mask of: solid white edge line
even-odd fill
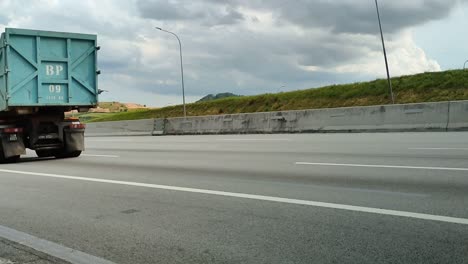
[[[349,205],[305,200],[259,195],[240,193],[202,189],[183,187],[163,185],[124,181],[113,180],[63,175],[44,173],[21,171],[0,169],[0,172],[46,177],[93,182],[108,183],[114,184],[149,188],[196,193],[216,195],[220,196],[240,198],[283,203],[302,205],[343,210],[376,214],[411,218],[436,221],[450,223],[468,225],[468,219],[445,216],[411,212],[367,207]]]
[[[30,235],[26,233],[22,232],[0,225],[0,237],[5,239],[22,245],[56,258],[69,262],[73,264],[115,264],[115,263],[102,258],[96,257],[74,249],[69,248],[59,244]]]
[[[81,156],[97,157],[103,157],[114,158],[118,158],[121,156],[115,155],[110,155],[94,154],[81,154]]]
[[[410,150],[468,150],[468,148],[446,148],[440,147],[442,148],[407,148]]]
[[[326,166],[348,167],[355,167],[376,168],[385,168],[406,169],[410,169],[431,170],[436,170],[457,171],[468,171],[468,168],[463,168],[441,167],[433,167],[411,166],[402,166],[394,165],[362,164],[351,164],[329,163],[324,163],[302,162],[295,162],[296,165],[305,165]]]
[[[227,138],[229,139],[215,139],[218,141],[293,141],[290,139],[251,139],[247,138],[243,139],[239,138],[240,139],[231,138]]]

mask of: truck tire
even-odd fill
[[[20,159],[20,155],[15,155],[17,156],[13,156],[5,159],[5,163],[15,163],[19,161]]]
[[[72,158],[79,157],[81,155],[82,151],[74,151],[70,152],[61,152],[55,155],[56,158]]]
[[[5,159],[3,155],[0,155],[0,164],[13,163],[15,163],[19,161],[20,160],[20,156],[19,155],[10,157]]]
[[[52,157],[56,155],[57,150],[37,150],[35,151],[37,156],[42,158],[43,157]]]
[[[81,155],[82,151],[72,151],[74,152],[70,152],[66,154],[67,159],[68,158],[72,158],[79,157]]]

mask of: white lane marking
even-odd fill
[[[85,141],[88,142],[135,142],[135,140],[130,138],[126,139],[128,138],[122,139],[98,139],[92,138],[94,139],[86,138]]]
[[[359,164],[350,164],[328,163],[323,163],[301,162],[295,162],[296,165],[305,165],[324,166],[328,166],[349,167],[355,167],[376,168],[386,168],[405,169],[409,169],[430,170],[435,170],[456,171],[468,171],[468,168],[464,168],[442,167],[432,167],[412,166],[408,166],[386,165],[381,165]]]
[[[90,255],[80,251],[73,249],[39,238],[33,236],[10,228],[4,226],[0,226],[0,237],[17,243],[54,257],[58,258],[73,264],[87,264],[91,263],[96,264],[114,264],[116,263],[94,256]]]
[[[97,157],[101,157],[114,158],[118,158],[121,156],[114,155],[110,155],[94,154],[81,154],[81,156]]]
[[[388,195],[407,196],[417,197],[424,198],[428,197],[429,195],[421,193],[412,193],[393,191],[374,189],[355,188],[353,187],[339,187],[327,186],[313,185],[313,187],[315,187],[319,189],[325,189],[343,191],[352,191],[357,192],[372,193],[376,193]]]
[[[410,150],[468,150],[468,148],[407,148]]]
[[[282,139],[269,139],[251,138],[241,138],[237,139],[233,138],[229,138],[227,139],[215,139],[218,141],[293,141],[290,139],[286,139],[288,138]]]
[[[105,179],[63,175],[23,171],[0,169],[0,172],[47,177],[74,180],[114,184],[167,190],[215,195],[229,197],[275,202],[300,205],[344,210],[351,211],[394,216],[436,221],[450,223],[468,225],[468,219],[437,215],[385,209],[349,205],[314,201],[278,197],[241,193],[230,192],[193,188],[173,186],[124,181],[112,180]]]

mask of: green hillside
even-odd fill
[[[318,88],[273,94],[266,94],[254,96],[233,97],[203,102],[192,103],[187,105],[187,115],[192,116],[274,111],[342,107],[377,105],[390,103],[387,82],[384,78],[375,81],[340,85],[335,85]],[[406,103],[429,102],[455,100],[468,100],[468,70],[453,70],[444,72],[426,73],[392,78],[396,102],[401,104]],[[87,119],[88,122],[127,120],[151,118],[174,117],[183,115],[181,106],[172,106],[158,109],[137,110],[129,112],[114,113]]]

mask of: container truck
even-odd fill
[[[97,71],[97,53],[98,49],[96,35],[44,31],[22,29],[6,28],[0,39],[0,162],[16,162],[27,148],[34,150],[39,157],[54,157],[61,158],[78,157],[84,149],[84,134],[85,126],[78,119],[66,118],[64,113],[73,110],[85,112],[97,105],[99,92],[98,88],[97,75],[101,72]]]

